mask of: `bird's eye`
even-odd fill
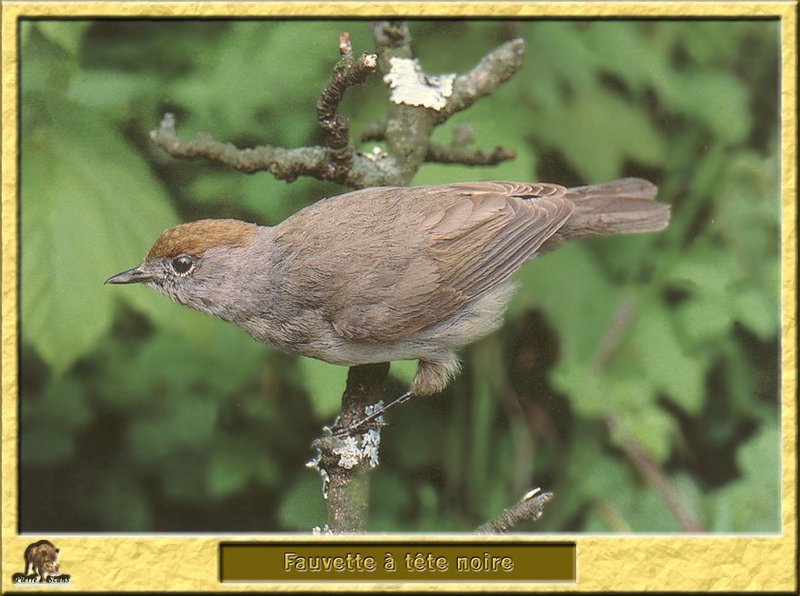
[[[175,271],[179,274],[186,274],[193,267],[194,263],[194,259],[187,255],[180,255],[172,260],[172,266]]]

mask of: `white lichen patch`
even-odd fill
[[[377,54],[365,54],[361,57],[361,61],[364,67],[371,70],[375,70],[377,67]]]
[[[387,157],[388,155],[381,147],[376,145],[370,152],[363,154],[365,158],[369,159],[371,161],[376,162],[383,159]]]
[[[319,464],[321,460],[321,453],[319,449],[317,449],[315,454],[313,458],[306,462],[305,467],[315,470],[319,470],[320,468]]]
[[[392,57],[390,61],[390,72],[384,76],[384,81],[391,89],[390,99],[393,103],[414,106],[422,106],[438,111],[442,110],[447,105],[447,100],[452,94],[456,74],[447,74],[436,76],[425,75],[416,59]]]
[[[322,468],[319,468],[320,475],[322,484],[321,489],[322,496],[324,500],[328,499],[329,490],[330,482],[330,477],[328,471]]]
[[[358,440],[352,436],[346,436],[337,446],[333,448],[333,454],[339,457],[338,466],[345,469],[353,469],[360,461],[362,456]]]
[[[363,434],[361,444],[363,457],[370,468],[376,468],[379,463],[379,451],[381,439],[380,426],[383,421],[383,416],[379,416],[375,422],[378,424],[378,428],[373,428]],[[383,401],[381,400],[365,408],[365,415],[369,416],[383,407]]]
[[[320,466],[322,456],[321,452],[318,448],[314,457],[305,464],[306,467],[318,471],[320,475],[322,483],[322,487],[321,487],[323,499],[327,500],[328,496],[328,490],[330,482],[329,472]]]
[[[362,453],[366,462],[370,468],[376,468],[379,463],[379,450],[381,437],[379,429],[371,429],[362,436]]]

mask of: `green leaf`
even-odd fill
[[[515,159],[505,161],[495,166],[485,166],[481,167],[431,163],[423,165],[413,180],[415,185],[488,180],[515,180],[526,181],[535,180],[537,159],[526,137],[527,129],[520,126],[517,115],[519,100],[517,88],[510,86],[501,86],[492,96],[492,101],[479,102],[449,120],[434,133],[433,141],[446,146],[453,142],[453,131],[456,126],[467,125],[474,131],[474,141],[472,147],[477,150],[490,151],[497,147],[503,147],[515,153]]]
[[[249,471],[244,464],[249,460],[242,457],[243,454],[235,449],[229,449],[227,445],[221,446],[217,445],[211,456],[207,473],[206,484],[209,496],[218,498],[225,497],[238,492],[243,488],[249,477]]]
[[[760,288],[747,287],[734,294],[734,308],[737,320],[763,340],[767,340],[776,336],[779,328],[780,316],[779,305],[774,294],[766,292]]]
[[[114,298],[113,288],[103,287],[103,281],[112,274],[130,267],[141,259],[142,251],[160,230],[175,222],[176,218],[168,203],[165,192],[141,159],[128,145],[117,130],[94,112],[69,103],[63,103],[47,111],[47,119],[23,136],[21,154],[21,324],[23,339],[33,344],[44,360],[58,372],[64,372],[79,358],[91,350],[110,325]]]
[[[667,58],[657,45],[656,39],[658,32],[648,31],[646,24],[612,20],[592,22],[581,34],[580,38],[598,62],[598,67],[611,72],[625,82],[631,90],[639,94],[650,80],[668,75],[669,69]]]
[[[75,448],[75,436],[61,431],[57,426],[49,425],[41,425],[27,428],[24,435],[20,441],[20,461],[23,466],[48,466],[68,462],[74,456]]]
[[[74,379],[63,377],[50,378],[41,395],[25,395],[21,402],[21,426],[24,430],[20,438],[20,456],[24,463],[34,465],[51,465],[66,462],[75,456],[75,443],[78,436],[95,418],[86,387]]]
[[[703,354],[694,354],[687,351],[675,332],[673,320],[669,312],[654,305],[643,305],[641,316],[637,317],[631,332],[636,352],[641,360],[646,376],[656,389],[664,392],[689,413],[698,414],[702,406],[705,393],[705,377],[708,367],[708,358]]]
[[[128,72],[102,71],[92,71],[80,70],[71,77],[67,93],[67,99],[87,107],[103,111],[122,118],[130,117],[132,112],[141,106],[142,102],[152,103],[152,96],[148,97],[144,91],[152,88],[161,83],[157,79],[140,74],[135,74]]]
[[[776,532],[780,531],[781,493],[780,454],[780,434],[777,424],[773,423],[761,428],[758,433],[739,449],[736,457],[742,476],[713,494],[710,503],[712,531],[719,532]]]
[[[704,123],[718,139],[731,143],[740,142],[746,138],[752,126],[752,118],[748,109],[748,94],[746,89],[738,78],[728,73],[704,70],[696,72],[676,74],[657,81],[659,93],[671,108],[690,115]]]
[[[309,135],[317,130],[315,105],[320,91],[330,76],[330,69],[338,58],[338,38],[342,30],[363,30],[367,24],[317,21],[242,21],[232,24],[223,43],[215,44],[209,50],[215,57],[202,72],[202,77],[196,72],[186,77],[176,77],[165,89],[164,95],[168,101],[185,107],[188,113],[184,121],[186,132],[213,129],[215,137],[224,140],[234,140],[238,137],[252,138],[255,133],[266,144],[293,146],[307,143]]]
[[[403,518],[411,505],[412,499],[412,490],[407,480],[395,471],[385,466],[381,466],[374,471],[371,480],[368,528],[368,532],[409,531],[408,527],[403,527],[398,521]]]
[[[599,88],[578,94],[571,101],[564,103],[561,110],[553,113],[551,118],[544,119],[536,123],[536,135],[541,137],[544,142],[561,150],[571,165],[585,180],[592,181],[610,180],[620,175],[624,162],[629,159],[643,165],[654,166],[662,164],[666,153],[664,141],[656,130],[646,114],[613,94]]]
[[[604,335],[613,321],[620,297],[620,290],[609,282],[592,260],[591,248],[588,244],[572,243],[560,248],[554,252],[537,258],[523,267],[516,276],[521,285],[508,311],[509,317],[515,317],[526,307],[542,308],[562,339],[560,358],[565,361],[586,364],[594,356]]]
[[[53,42],[57,44],[72,55],[77,54],[84,34],[86,30],[91,24],[89,21],[57,20],[42,20],[36,22],[36,25],[43,35]]]
[[[673,436],[676,430],[674,419],[665,411],[657,407],[654,394],[645,383],[637,383],[632,381],[616,385],[614,393],[609,396],[611,403],[608,408],[614,411],[620,426],[655,462],[664,463],[670,455]],[[612,441],[620,445],[629,438],[621,434],[612,434]],[[622,405],[614,407],[615,402]]]
[[[29,397],[21,402],[21,411],[23,423],[26,427],[30,425],[47,424],[58,427],[61,432],[74,433],[87,425],[93,418],[93,413],[85,386],[74,379],[63,378],[51,378],[42,394],[36,397]]]
[[[164,497],[174,501],[201,504],[208,501],[209,496],[206,492],[208,488],[206,476],[211,453],[207,451],[191,450],[184,450],[174,453],[168,457],[144,463],[146,472],[158,474],[161,483],[159,488]]]

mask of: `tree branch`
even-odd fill
[[[172,157],[182,159],[208,159],[246,173],[268,171],[278,179],[290,182],[304,174],[321,180],[329,180],[332,172],[329,148],[313,146],[290,149],[263,145],[252,148],[240,149],[233,144],[218,141],[211,134],[204,132],[197,133],[191,140],[183,140],[176,134],[174,114],[166,113],[158,128],[149,133],[152,140]],[[341,183],[352,188],[360,188],[392,184],[394,179],[393,160],[355,153],[351,167]]]
[[[160,147],[173,157],[184,159],[209,159],[243,172],[250,173],[267,170],[280,180],[292,181],[301,175],[311,175],[319,178],[318,173],[322,171],[327,157],[325,147],[304,147],[293,149],[288,149],[266,145],[241,150],[233,144],[220,142],[207,132],[200,132],[187,142],[178,137],[175,129],[176,121],[174,114],[168,113],[163,117],[159,127],[150,133],[151,139]]]
[[[335,437],[329,432],[314,442],[319,454],[311,464],[319,469],[326,487],[323,493],[327,501],[329,516],[328,526],[333,534],[362,533],[366,530],[369,496],[369,471],[378,465],[378,449],[380,442],[380,429],[372,429],[362,434],[340,438]],[[382,394],[389,370],[389,363],[382,363],[350,367],[348,375],[347,384],[342,400],[342,411],[335,428],[345,428],[364,417],[372,406],[376,395]]]
[[[517,503],[506,509],[494,519],[478,527],[475,532],[479,534],[493,534],[506,533],[521,523],[529,521],[535,521],[541,518],[545,505],[552,500],[554,496],[552,492],[540,492],[540,489],[534,489],[522,497]]]
[[[381,141],[385,139],[387,122],[382,120],[373,122],[366,126],[362,132],[360,138],[361,142],[372,141]]]
[[[515,159],[515,153],[502,147],[497,147],[491,152],[473,149],[463,146],[447,146],[431,143],[428,148],[425,161],[446,164],[461,164],[477,166],[489,166],[496,165],[504,161]]]
[[[390,110],[384,133],[389,155],[393,158],[397,171],[397,184],[408,185],[423,163],[434,125],[434,112],[424,107],[407,105],[396,101],[389,101]],[[410,36],[407,24],[401,21],[381,21],[373,24],[373,36],[376,46],[380,71],[384,74],[384,82],[392,71],[392,60],[411,58]]]
[[[346,31],[340,37],[340,48],[341,58],[334,68],[331,80],[322,92],[316,106],[319,124],[326,134],[327,145],[329,149],[327,179],[341,183],[346,182],[355,158],[355,151],[349,133],[349,120],[337,112],[338,106],[347,88],[364,83],[369,75],[377,71],[377,55],[364,53],[357,61],[353,55],[349,35]]]
[[[353,55],[348,33],[342,33],[339,41],[340,59],[334,67],[331,79],[323,89],[317,104],[318,121],[326,136],[326,147],[313,146],[289,149],[267,145],[241,149],[232,144],[218,141],[209,133],[201,132],[189,141],[180,140],[176,132],[174,115],[166,113],[158,128],[150,133],[151,139],[173,157],[184,159],[209,159],[246,173],[268,171],[277,178],[290,182],[302,175],[310,176],[321,180],[334,181],[353,188],[360,188],[385,184],[392,164],[380,162],[376,157],[356,154],[349,133],[349,120],[336,111],[347,88],[364,83],[368,76],[378,70],[376,54],[364,54],[357,59]]]
[[[454,114],[467,108],[482,97],[491,93],[504,82],[513,76],[522,66],[524,56],[525,46],[523,39],[514,39],[504,44],[485,56],[469,73],[456,78],[453,88],[453,92],[449,99],[445,108],[437,114],[437,123],[442,123]]]

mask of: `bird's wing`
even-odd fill
[[[373,188],[347,194],[312,206],[304,221],[286,220],[298,231],[303,229],[304,238],[318,245],[319,253],[302,259],[300,266],[318,276],[316,288],[307,288],[338,334],[349,339],[370,342],[397,341],[448,317],[461,307],[507,279],[526,260],[567,220],[574,208],[573,203],[564,198],[565,188],[556,185],[501,182],[480,183],[399,188]],[[283,234],[294,245],[299,235]],[[355,201],[363,201],[359,208],[353,208]]]

